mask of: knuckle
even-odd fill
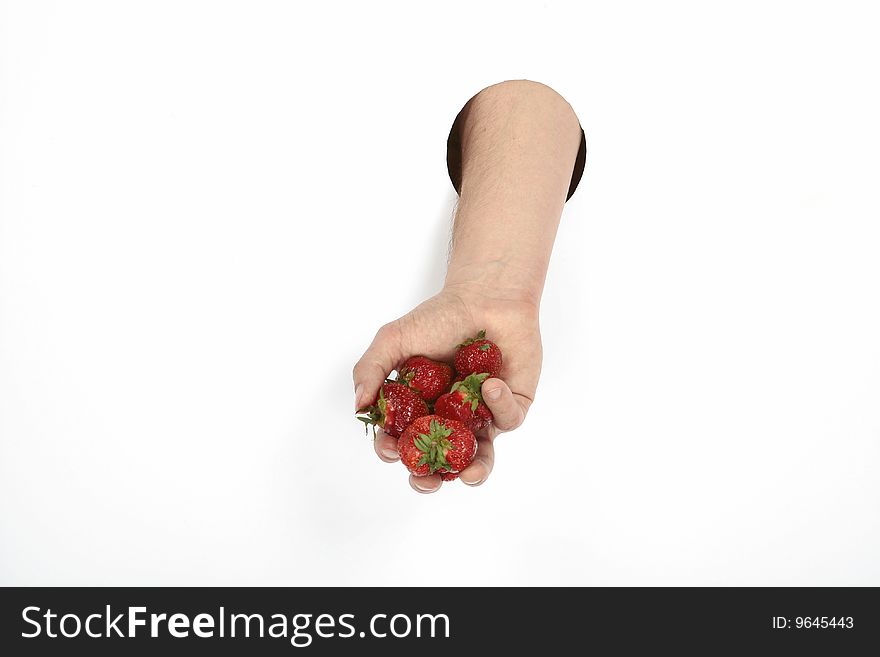
[[[397,319],[382,326],[379,331],[382,335],[382,338],[392,350],[399,351],[401,347],[404,332],[401,326],[401,320]]]
[[[352,371],[352,378],[356,381],[362,377],[363,372],[364,368],[364,363],[362,358],[353,366]]]
[[[378,330],[376,334],[376,339],[384,341],[389,340],[393,338],[395,334],[397,329],[396,322],[390,322],[381,326]]]

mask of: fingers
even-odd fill
[[[402,359],[400,331],[395,321],[380,328],[370,346],[353,368],[353,378],[355,390],[355,411],[373,402],[384,380]]]
[[[399,455],[397,449],[397,440],[383,431],[379,431],[374,442],[374,448],[379,458],[386,463],[392,463],[399,460]],[[417,492],[424,494],[428,494],[436,492],[442,486],[442,480],[439,474],[418,477],[410,475],[409,480],[410,486]]]
[[[381,461],[388,463],[392,463],[399,460],[399,454],[397,448],[398,439],[393,437],[381,430],[379,430],[374,441],[374,448]],[[421,477],[417,477],[410,475],[409,480],[410,486],[416,491],[423,494],[429,494],[437,491],[443,483],[439,474]]]
[[[378,430],[374,442],[374,448],[379,458],[386,463],[392,463],[399,460],[398,448],[397,447],[398,440],[381,430]]]
[[[397,445],[398,440],[381,430],[379,430],[374,441],[374,448],[378,457],[384,462],[389,463],[395,462],[399,460],[399,456]],[[410,475],[409,480],[410,486],[416,491],[423,494],[429,494],[437,491],[442,484],[442,480],[439,474],[429,475],[430,476],[417,477]]]
[[[493,423],[494,427],[490,436],[494,436],[496,431],[510,431],[520,426],[524,420],[531,402],[529,398],[512,392],[506,383],[500,379],[491,378],[484,381],[481,390],[484,400],[494,417]],[[485,482],[491,473],[494,465],[494,448],[492,438],[487,436],[478,436],[478,446],[473,462],[461,472],[459,477],[462,482],[470,486],[478,486]]]
[[[474,460],[468,467],[461,471],[459,478],[464,483],[470,486],[479,486],[487,479],[492,470],[494,463],[494,448],[491,439],[484,437],[479,437],[477,449]]]
[[[410,475],[409,482],[412,488],[419,493],[428,494],[436,492],[442,484],[442,480],[439,474],[430,475],[418,477]]]
[[[483,382],[481,390],[484,400],[494,417],[493,423],[499,431],[510,431],[520,426],[524,420],[531,401],[526,397],[513,393],[505,382],[496,378],[490,378]]]

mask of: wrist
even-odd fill
[[[494,202],[486,197],[463,195],[456,210],[452,244],[445,286],[470,289],[495,299],[526,302],[537,308],[540,303],[558,218],[553,219],[552,212],[545,207],[535,211],[507,202]],[[554,230],[547,230],[551,223]]]
[[[522,267],[503,259],[488,259],[479,261],[459,262],[454,259],[450,262],[443,290],[465,296],[478,296],[484,299],[521,303],[524,309],[537,313],[543,289],[543,276],[539,276],[533,271]]]

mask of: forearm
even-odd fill
[[[453,244],[446,281],[447,287],[469,286],[488,290],[497,295],[539,303],[554,240],[569,186],[581,136],[578,119],[566,101],[550,88],[533,82],[516,81],[503,83],[485,89],[472,100],[462,127],[462,171],[461,194],[453,231]]]

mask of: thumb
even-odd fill
[[[503,380],[496,378],[490,378],[482,383],[481,393],[486,404],[493,415],[495,426],[502,431],[510,431],[520,426],[524,420],[531,402],[527,397],[512,392],[508,386]]]
[[[355,390],[355,411],[370,403],[376,398],[379,388],[388,375],[398,364],[403,356],[401,348],[400,330],[396,322],[392,322],[381,327],[367,350],[353,368],[353,378]]]

